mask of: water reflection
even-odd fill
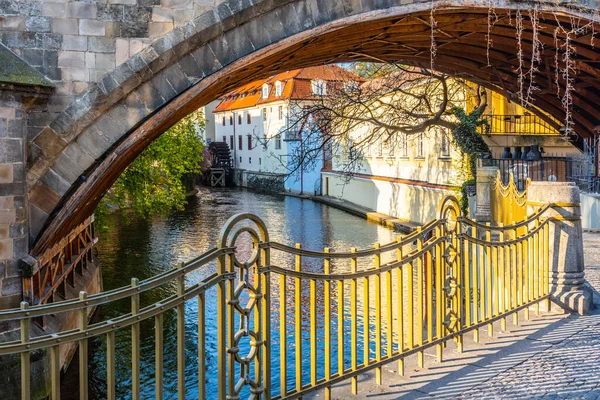
[[[113,215],[109,232],[99,234],[98,255],[102,265],[105,290],[128,285],[132,277],[145,279],[171,268],[178,262],[189,260],[215,246],[221,227],[231,215],[241,212],[258,214],[266,223],[271,239],[285,244],[302,243],[303,248],[320,250],[326,247],[339,251],[352,247],[367,248],[378,242],[385,243],[395,240],[396,235],[387,229],[344,212],[310,201],[296,198],[259,194],[250,191],[229,189],[215,190],[202,189],[183,211],[150,221],[135,221],[127,225]],[[217,379],[216,346],[216,292],[213,288],[206,296],[206,310],[207,398],[216,398]],[[185,308],[186,322],[186,383],[188,396],[193,398],[197,392],[197,325],[198,305],[196,301],[188,301]],[[164,371],[165,398],[177,398],[176,358],[176,313],[171,311],[164,314]],[[116,333],[116,361],[117,397],[130,399],[131,375],[131,341],[129,329],[122,329]],[[141,322],[141,346],[142,398],[154,398],[154,320]],[[106,398],[105,337],[91,339],[90,348],[90,398]],[[279,339],[277,335],[279,299],[278,283],[273,285],[273,364],[279,366]],[[130,311],[130,300],[125,300],[99,308],[94,318],[98,320],[109,319]],[[175,293],[174,283],[141,295],[141,306],[146,306]],[[63,384],[63,397],[77,398],[77,378],[76,363],[72,363]],[[188,275],[186,285],[197,283],[215,271],[215,265],[211,264]],[[307,283],[302,283],[302,317],[305,322],[303,329],[308,326],[310,292]],[[293,258],[274,251],[272,258],[273,264],[293,266]],[[308,377],[309,349],[308,334],[303,334],[305,381]],[[305,259],[303,269],[322,272],[322,260]],[[293,336],[295,310],[288,306],[287,335]],[[317,314],[322,315],[323,302],[321,282],[317,288]],[[334,271],[348,270],[349,263],[338,262],[331,265]],[[286,283],[289,295],[293,294],[294,281],[289,278]],[[280,372],[277,366],[273,371],[273,382],[278,385]],[[293,360],[295,348],[288,348],[288,360]],[[336,315],[332,314],[332,329],[336,330]],[[318,318],[318,332],[322,332],[323,320]],[[332,284],[331,296],[335,299],[337,287]],[[323,341],[319,339],[319,354],[323,352]],[[345,296],[345,308],[349,307],[349,296]],[[294,380],[293,374],[288,373],[288,382]],[[279,391],[275,386],[273,395]]]

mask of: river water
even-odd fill
[[[355,247],[360,249],[370,247],[377,242],[386,243],[395,240],[396,234],[388,229],[337,209],[308,200],[292,197],[269,195],[241,189],[214,189],[202,188],[184,209],[150,221],[135,220],[125,221],[114,215],[109,217],[109,232],[98,232],[98,258],[102,266],[104,290],[130,285],[131,277],[146,279],[173,267],[178,262],[190,260],[216,245],[220,229],[229,217],[239,212],[249,212],[260,216],[266,223],[271,240],[286,244],[302,243],[303,248],[321,251],[325,247],[340,251]],[[186,304],[186,383],[187,397],[195,398],[197,394],[197,302],[189,300]],[[175,350],[176,346],[176,315],[174,311],[165,313],[164,323],[165,398],[176,398],[177,387]],[[143,399],[154,398],[154,323],[150,320],[141,323],[141,383]],[[131,349],[130,328],[118,330],[116,337],[116,373],[118,398],[130,398],[131,376]],[[104,336],[90,340],[90,398],[102,399],[106,397],[106,342]],[[206,325],[207,383],[207,398],[216,398],[216,326],[213,320]],[[109,319],[130,311],[130,301],[122,301],[103,306],[96,311],[94,321]],[[63,396],[67,398],[77,398],[77,363],[76,358],[67,372],[62,386]],[[142,306],[153,303],[162,297],[175,293],[176,288],[172,285],[142,296]],[[187,276],[186,285],[195,284],[215,271],[207,265],[206,271],[201,269]],[[216,314],[215,293],[207,292],[207,322]],[[278,393],[278,371],[274,369],[274,394]],[[273,351],[273,363],[278,366],[278,353]],[[273,347],[280,339],[274,334]],[[294,375],[288,372],[288,379],[293,380]],[[280,259],[284,264],[288,260]]]

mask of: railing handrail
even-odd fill
[[[145,320],[164,312],[172,309],[193,297],[197,296],[221,282],[232,278],[235,273],[225,273],[220,275],[213,274],[204,280],[187,288],[182,296],[172,295],[143,308],[133,316],[131,312],[123,314],[116,318],[89,325],[85,332],[78,329],[72,329],[53,334],[39,336],[32,338],[26,343],[17,340],[4,342],[0,343],[0,355],[20,353],[78,341],[106,333],[112,330],[124,328],[140,322],[140,320]]]
[[[424,243],[422,249],[413,251],[399,261],[392,261],[384,264],[377,268],[372,268],[349,273],[330,273],[328,274],[305,271],[296,271],[292,269],[281,267],[274,265],[265,266],[259,268],[259,272],[265,272],[269,271],[288,276],[298,278],[314,279],[324,281],[349,280],[359,278],[363,278],[377,275],[381,273],[386,272],[413,261],[417,259],[432,249],[436,245],[447,239],[444,237],[434,237]],[[356,253],[348,253],[351,254],[358,254]]]
[[[446,222],[446,220],[436,219],[419,228],[407,235],[401,237],[399,240],[382,245],[379,247],[373,247],[353,252],[325,252],[298,248],[273,241],[258,244],[260,248],[268,248],[283,251],[290,254],[303,256],[312,258],[329,259],[348,259],[365,257],[388,252],[395,250],[414,242],[417,239],[424,236]]]
[[[489,126],[489,131],[484,133],[495,134],[517,134],[552,135],[560,135],[560,132],[550,123],[539,116],[534,114],[491,114],[483,114],[481,118],[485,120]],[[524,125],[533,125],[533,130],[524,129]],[[495,130],[497,122],[502,124],[502,128]]]
[[[188,273],[216,259],[220,256],[230,254],[235,251],[235,248],[212,248],[200,256],[184,264],[182,268],[174,268],[141,281],[138,287],[125,286],[89,296],[86,300],[70,299],[48,304],[41,304],[32,306],[26,310],[19,309],[15,308],[6,310],[0,310],[0,321],[16,320],[53,314],[61,312],[70,311],[96,306],[127,298],[136,293],[142,293],[172,281],[177,277],[184,276]]]
[[[461,217],[457,220],[462,223],[469,226],[473,226],[479,229],[494,231],[504,231],[511,230],[528,225],[543,215],[548,209],[556,207],[555,203],[545,205],[533,214],[527,217],[527,219],[515,223],[510,225],[489,225],[479,222],[470,219],[465,217]]]

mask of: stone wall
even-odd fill
[[[0,309],[8,307],[17,307],[22,296],[21,267],[19,260],[27,255],[29,250],[28,210],[27,204],[26,165],[27,143],[26,135],[28,111],[39,106],[40,100],[44,101],[45,96],[33,88],[9,85],[0,86]]]
[[[63,0],[0,0],[0,37],[2,42],[27,62],[56,84],[56,89],[49,101],[47,109],[31,114],[28,129],[28,136],[30,141],[78,96],[86,90],[91,82],[97,82],[102,76],[145,48],[155,39],[188,22],[208,9],[213,7],[215,2],[211,0],[87,0],[83,1]]]

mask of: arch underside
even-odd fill
[[[530,84],[528,73],[531,67],[533,27],[528,17],[524,17],[520,43],[523,56],[519,58],[515,10],[497,9],[490,15],[488,8],[449,7],[436,9],[433,15],[436,25],[434,37],[436,54],[431,56],[432,43],[431,12],[427,9],[403,15],[368,14],[330,27],[319,27],[290,37],[265,49],[257,50],[236,60],[182,92],[165,106],[141,119],[139,124],[121,137],[86,173],[87,181],[74,183],[70,191],[65,194],[39,235],[32,253],[39,254],[67,233],[80,221],[92,213],[99,200],[126,167],[148,144],[181,118],[216,98],[241,85],[283,71],[307,66],[355,61],[377,61],[396,62],[429,68],[432,60],[437,71],[465,78],[501,93],[518,103],[521,86],[526,91]],[[562,104],[565,82],[562,73],[564,69],[564,48],[556,49],[554,34],[557,26],[570,27],[573,21],[567,13],[539,11],[538,37],[543,45],[534,80],[535,88],[531,110],[541,116],[544,111],[560,121],[565,118],[565,110]],[[572,82],[572,116],[579,139],[593,135],[600,124],[600,117],[596,110],[600,100],[600,52],[593,47],[593,29],[588,29],[577,37],[570,37],[574,50],[573,57],[577,70]],[[590,20],[576,19],[578,24],[585,25]],[[565,34],[558,34],[559,43],[564,43]],[[491,15],[495,16],[493,25],[488,23]],[[519,84],[520,68],[524,80]]]

